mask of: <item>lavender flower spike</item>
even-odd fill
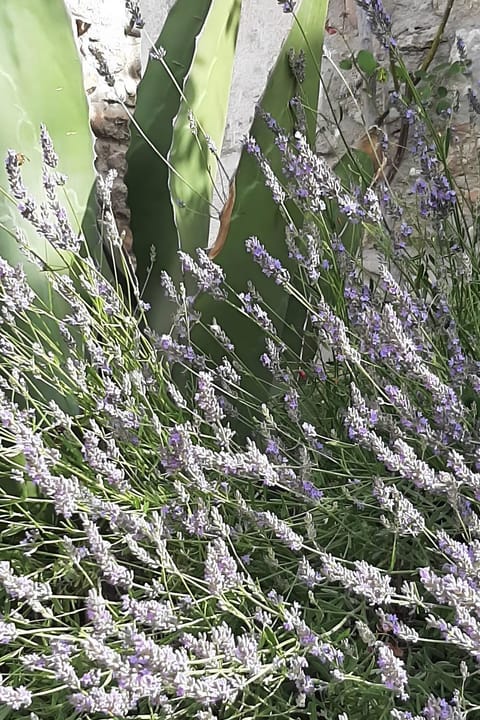
[[[292,13],[294,10],[296,4],[296,0],[277,0],[278,4],[282,6],[283,8],[283,12],[286,13]]]
[[[382,45],[387,49],[391,49],[396,47],[396,42],[391,33],[392,24],[390,16],[386,13],[381,0],[356,0],[358,6],[365,11],[372,31]]]
[[[290,281],[290,276],[287,270],[283,268],[279,260],[271,256],[261,244],[257,237],[251,236],[245,243],[247,251],[252,254],[253,258],[260,266],[264,274],[268,277],[273,277],[277,285],[285,285]]]
[[[31,705],[32,699],[31,694],[23,685],[16,688],[4,685],[0,675],[0,704],[9,707],[14,710],[18,710],[23,707],[27,707]]]
[[[388,689],[393,690],[395,694],[403,700],[407,700],[409,696],[406,690],[408,678],[403,661],[395,656],[391,648],[382,643],[379,643],[378,650],[377,664],[381,673],[382,682]]]
[[[208,584],[210,591],[213,595],[219,595],[228,590],[232,589],[241,583],[241,577],[237,570],[237,565],[234,559],[230,554],[226,544],[221,538],[217,538],[209,545],[205,565],[205,579]]]

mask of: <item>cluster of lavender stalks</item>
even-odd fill
[[[12,150],[5,161],[11,193],[23,218],[63,257],[75,253],[69,273],[55,271],[30,250],[20,230],[17,237],[29,263],[40,265],[54,299],[68,309],[55,317],[52,305],[30,287],[26,270],[0,259],[0,458],[2,478],[0,501],[0,643],[2,648],[0,701],[14,717],[175,718],[289,718],[451,720],[475,716],[478,709],[480,641],[480,450],[477,412],[480,377],[477,336],[459,325],[460,310],[448,274],[474,245],[454,224],[459,202],[428,141],[418,111],[409,109],[422,177],[416,184],[419,214],[410,225],[388,191],[347,191],[299,133],[290,138],[272,123],[285,174],[276,179],[253,137],[245,145],[257,159],[285,221],[289,262],[281,263],[253,236],[245,246],[268,279],[297,303],[302,313],[303,343],[300,352],[287,346],[273,314],[253,285],[234,295],[221,268],[200,251],[196,259],[180,254],[184,274],[196,282],[198,292],[190,296],[162,273],[166,295],[178,305],[174,329],[166,336],[143,330],[149,314],[139,295],[134,312],[88,257],[57,196],[65,181],[45,127],[41,130],[45,199],[38,204],[23,185],[18,157]],[[242,351],[212,319],[208,328],[224,351],[221,362],[214,363],[190,340],[201,321],[195,303],[202,292],[233,304],[264,334],[265,348],[259,359],[268,377],[264,404],[251,395]],[[433,230],[444,248],[455,229],[455,247],[427,287],[414,283],[406,241],[418,232],[419,223]],[[390,252],[376,282],[367,282],[355,254],[345,248],[344,236],[353,225]],[[342,232],[328,225],[327,213],[333,206],[344,224]],[[289,207],[299,208],[305,223],[295,225]],[[111,217],[107,185],[104,189],[105,217]],[[473,276],[476,260],[468,257]]]

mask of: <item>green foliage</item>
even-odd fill
[[[356,60],[359,68],[368,76],[374,75],[376,70],[378,66],[378,62],[372,53],[368,51],[364,50],[360,50],[357,55]]]

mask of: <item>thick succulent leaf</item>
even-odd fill
[[[0,129],[0,153],[3,159],[10,148],[26,156],[22,169],[25,184],[36,199],[43,199],[39,132],[41,122],[46,125],[60,159],[59,169],[69,177],[66,203],[70,206],[73,225],[80,231],[94,184],[93,145],[78,53],[73,36],[71,19],[62,0],[3,0],[0,4],[0,93],[4,101]],[[18,222],[18,212],[3,194],[0,200],[1,223],[12,229]],[[62,262],[57,253],[34,233],[28,230],[28,236],[34,248],[46,258]],[[17,250],[8,233],[2,231],[1,251],[4,256],[17,257]],[[91,232],[95,216],[95,209],[90,207],[86,217],[87,231]],[[0,174],[0,186],[8,191],[8,185],[2,163]],[[64,255],[63,262],[69,258]]]
[[[42,161],[39,143],[40,123],[46,124],[60,159],[59,171],[69,176],[65,192],[60,192],[59,199],[70,211],[70,219],[79,233],[83,223],[85,230],[95,243],[95,210],[92,204],[94,183],[93,144],[79,58],[73,35],[71,19],[66,11],[63,0],[3,0],[0,4],[0,96],[3,100],[0,128],[0,156],[4,159],[8,149],[13,149],[24,156],[23,173],[24,183],[37,202],[45,200],[42,185]],[[12,264],[23,263],[30,284],[53,314],[61,314],[64,310],[52,294],[48,281],[37,267],[27,262],[18,248],[14,235],[15,226],[20,225],[25,232],[31,248],[54,267],[68,269],[72,256],[67,253],[59,254],[33,231],[31,226],[23,222],[10,196],[3,161],[0,170],[0,255]],[[47,330],[60,338],[53,321]]]
[[[217,169],[216,157],[208,148],[207,137],[214,147],[220,149],[223,143],[242,0],[214,0],[196,44],[194,60],[185,82],[184,95],[174,125],[172,143],[169,159],[173,169],[169,173],[169,184],[180,248],[184,251],[193,254],[198,247],[207,248],[212,197]],[[197,129],[193,133],[190,120],[192,115]]]
[[[165,51],[165,61],[173,77],[174,82],[160,61],[150,59],[145,73],[138,87],[137,104],[131,129],[131,143],[127,154],[128,168],[126,179],[137,268],[141,288],[149,280],[145,288],[144,297],[152,306],[151,324],[158,329],[167,325],[171,309],[166,302],[160,283],[160,269],[171,268],[177,262],[178,238],[168,184],[169,173],[165,161],[172,145],[173,123],[181,104],[181,97],[178,87],[183,88],[186,77],[194,62],[197,37],[205,24],[212,0],[177,0],[170,11],[156,45],[159,52]],[[153,273],[149,275],[152,246],[155,250],[156,258]]]
[[[249,236],[256,235],[272,256],[279,258],[285,267],[290,266],[284,240],[285,223],[278,209],[273,203],[271,192],[265,186],[264,178],[255,160],[243,150],[236,174],[236,199],[226,239],[217,259],[226,272],[228,284],[238,292],[246,289],[247,281],[251,280],[278,317],[277,328],[281,335],[288,333],[285,323],[289,303],[288,296],[260,271],[245,250],[245,241]],[[295,129],[295,120],[289,102],[292,97],[300,95],[305,110],[308,140],[313,148],[315,141],[316,117],[320,87],[320,65],[328,0],[303,0],[297,12],[297,17],[283,45],[276,63],[269,77],[267,86],[260,103],[261,108],[272,115],[279,125],[290,133]],[[237,352],[257,378],[264,374],[258,358],[264,351],[263,333],[249,320],[227,305],[204,296],[198,304],[206,323],[214,317],[228,333],[235,344]],[[250,134],[254,137],[277,176],[281,178],[281,164],[278,151],[274,144],[274,136],[261,117],[254,119]],[[300,85],[295,78],[289,65],[289,54],[292,49],[297,56],[302,50],[305,54],[305,79]],[[197,339],[199,344],[210,352],[214,351],[211,338],[199,333]],[[300,326],[304,319],[299,307],[293,310],[293,324]],[[292,322],[292,303],[290,303],[289,322]]]

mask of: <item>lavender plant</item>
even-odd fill
[[[186,282],[177,284],[163,273],[164,293],[178,306],[169,335],[148,330],[142,293],[131,276],[135,306],[118,286],[107,284],[81,239],[72,274],[64,276],[24,245],[25,268],[1,261],[0,462],[1,701],[7,718],[291,718],[433,720],[475,717],[478,712],[479,591],[478,303],[475,231],[462,221],[469,208],[444,169],[421,104],[412,101],[403,111],[413,118],[415,146],[423,181],[414,185],[419,197],[418,218],[402,212],[391,189],[347,187],[311,150],[299,130],[290,136],[268,119],[283,172],[276,177],[254,139],[246,142],[285,221],[289,268],[265,249],[260,236],[246,239],[247,251],[264,276],[302,312],[303,324],[285,335],[280,317],[251,282],[240,293],[206,253],[180,257]],[[200,316],[198,299],[206,293],[262,333],[268,403],[260,404],[228,328]],[[43,128],[45,218],[24,210],[22,168],[14,151],[7,158],[8,178],[21,213],[39,233],[53,226],[47,238],[58,250],[72,237],[52,177],[50,140]],[[67,308],[58,325],[63,342],[47,332],[48,309],[27,282],[28,263],[39,263],[50,287]],[[345,248],[340,228],[354,225],[375,242],[385,257],[377,279],[364,275],[361,248]],[[38,381],[73,400],[78,410],[69,414],[38,393]],[[194,342],[201,323],[221,347],[219,359],[205,356]],[[102,194],[109,243],[118,245],[106,182]],[[421,238],[433,231],[439,243],[422,251]],[[386,19],[375,2],[378,30],[384,36]],[[458,274],[460,259],[468,273]]]

